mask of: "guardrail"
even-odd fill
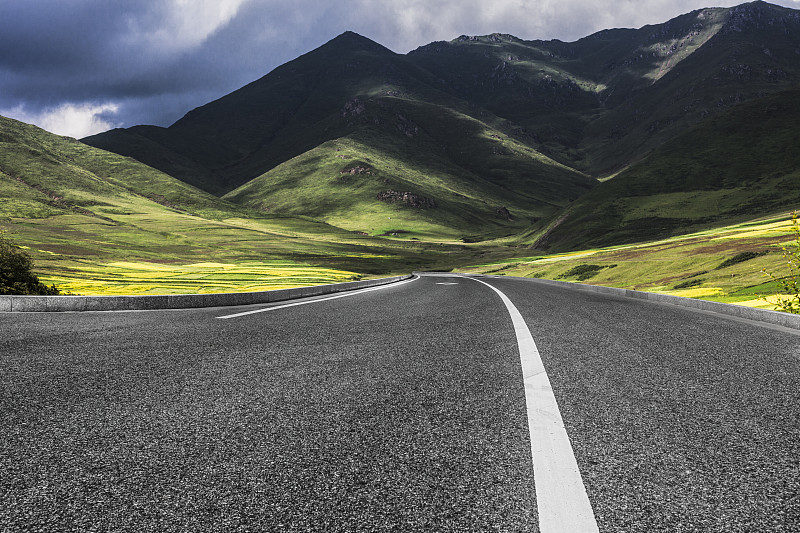
[[[175,309],[246,305],[268,303],[329,294],[389,284],[412,278],[411,274],[407,275],[368,280],[267,291],[240,293],[223,293],[188,295],[149,295],[127,296],[34,296],[0,295],[0,312],[130,311],[137,310]]]
[[[518,279],[524,279],[541,283],[630,298],[640,299],[692,308],[724,314],[741,318],[760,321],[795,329],[800,329],[800,315],[769,310],[684,297],[626,289],[535,278],[514,278]],[[505,276],[496,276],[500,278]]]

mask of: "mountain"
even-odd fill
[[[536,230],[521,240],[537,248],[546,248],[552,251],[639,242],[683,234],[691,231],[744,221],[759,215],[781,212],[800,206],[800,87],[737,105],[693,127],[657,148],[652,154],[586,194],[559,215],[556,225],[545,232]]]
[[[72,285],[85,279],[85,291],[105,280],[113,282],[129,275],[126,264],[144,262],[140,270],[151,273],[146,285],[171,284],[157,265],[186,265],[192,263],[221,266],[253,262],[258,273],[248,275],[248,283],[270,284],[273,276],[281,278],[274,283],[300,283],[348,274],[384,274],[419,269],[452,268],[452,261],[469,262],[485,250],[471,251],[468,247],[368,237],[304,217],[271,214],[245,208],[209,194],[135,160],[89,146],[71,138],[54,135],[35,126],[0,116],[0,231],[9,231],[14,240],[28,249],[40,271],[69,279]],[[203,272],[198,272],[195,279],[202,281]]]
[[[235,92],[192,111],[169,128],[135,127],[83,139],[88,144],[131,156],[197,186],[218,194],[234,190],[224,198],[265,211],[313,216],[351,230],[380,234],[387,231],[418,237],[454,239],[514,233],[572,201],[595,185],[592,179],[546,157],[513,138],[504,122],[491,114],[478,118],[470,115],[470,104],[433,87],[437,82],[430,73],[372,41],[348,32]]]
[[[441,88],[481,106],[519,126],[534,148],[569,166],[597,177],[614,174],[668,139],[704,119],[735,104],[789,88],[800,83],[800,12],[758,1],[731,8],[712,8],[697,10],[662,24],[635,29],[608,29],[571,43],[556,41],[524,41],[509,35],[463,36],[451,42],[432,43],[408,54],[411,60],[441,77]]]
[[[34,126],[0,116],[0,199],[0,219],[21,218],[39,219],[68,214],[79,214],[101,224],[111,224],[108,214],[134,204],[181,214],[192,214],[219,219],[239,214],[240,208],[132,159],[96,149],[70,138],[55,135]]]
[[[602,31],[574,42],[522,40],[510,35],[462,36],[449,42],[434,42],[402,56],[350,31],[230,94],[194,110],[168,128],[145,126],[114,130],[84,139],[85,143],[134,158],[236,204],[266,212],[308,216],[348,230],[427,240],[481,240],[523,233],[523,243],[562,249],[581,246],[580,234],[596,245],[663,234],[786,206],[787,195],[758,178],[758,201],[739,201],[739,208],[711,202],[703,216],[664,220],[640,230],[630,229],[647,218],[625,214],[642,209],[636,202],[656,193],[663,212],[676,212],[688,183],[671,177],[663,161],[684,154],[701,170],[714,158],[726,179],[705,179],[702,191],[719,195],[750,182],[731,157],[712,157],[731,147],[749,147],[739,132],[719,126],[719,120],[742,127],[756,112],[739,104],[776,98],[783,103],[800,84],[800,12],[758,1],[734,7],[696,10],[659,25]],[[762,144],[781,143],[796,128],[792,123],[766,118],[783,133],[766,132]],[[595,230],[571,226],[587,219],[597,221]],[[626,210],[609,216],[609,202]],[[769,161],[758,164],[758,172],[767,173]],[[646,193],[625,196],[632,189]]]

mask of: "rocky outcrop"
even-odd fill
[[[731,8],[728,13],[728,20],[723,30],[727,33],[739,33],[756,30],[767,30],[775,32],[785,31],[792,22],[796,23],[800,22],[800,13],[788,13],[778,7],[765,2],[750,2]]]
[[[372,174],[374,170],[370,167],[357,165],[359,166],[349,167],[351,168],[346,168],[340,171],[340,174],[345,175],[349,174],[349,175]]]
[[[512,220],[512,216],[508,209],[504,206],[502,206],[497,208],[495,213],[497,217],[506,220]]]
[[[410,192],[400,192],[392,190],[377,193],[377,198],[378,200],[390,203],[401,203],[409,207],[416,208],[436,208],[437,206],[435,200],[417,195]]]
[[[401,113],[396,113],[396,117],[398,121],[396,125],[397,125],[398,130],[405,134],[407,137],[412,138],[416,136],[419,132],[419,128],[417,124],[416,124]]]
[[[354,98],[345,104],[341,112],[341,116],[345,118],[349,116],[357,116],[362,114],[366,109],[365,105],[357,98]]]

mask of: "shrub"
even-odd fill
[[[800,288],[798,284],[798,277],[800,277],[800,226],[798,223],[798,215],[797,211],[792,211],[792,230],[794,234],[794,243],[788,247],[783,247],[783,257],[786,261],[788,272],[786,276],[778,277],[762,268],[762,272],[776,282],[783,292],[776,294],[777,300],[777,310],[790,313],[800,314]]]
[[[39,281],[38,277],[32,273],[33,262],[29,255],[7,238],[4,234],[0,233],[0,295],[59,295],[59,290],[53,285],[49,287]]]
[[[577,281],[582,281],[592,277],[605,268],[613,268],[617,265],[608,265],[580,264],[561,274],[558,278],[576,277]]]
[[[722,269],[754,258],[759,257],[766,254],[766,251],[762,252],[745,251],[738,254],[724,261],[714,269],[717,270]]]
[[[699,286],[704,282],[704,279],[692,279],[679,283],[674,286],[674,289],[686,289]]]

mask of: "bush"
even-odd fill
[[[746,251],[738,254],[724,261],[718,266],[714,269],[717,270],[722,269],[754,258],[759,257],[766,254],[768,252],[760,252]]]
[[[696,287],[702,285],[705,279],[692,279],[676,284],[673,289],[686,289]]]
[[[33,262],[29,255],[0,232],[0,295],[59,295],[59,290],[53,285],[49,287],[39,281],[38,277],[32,273]]]
[[[569,277],[575,277],[579,281],[583,281],[589,279],[605,268],[613,268],[617,265],[608,265],[580,264],[561,274],[558,278],[561,279]]]
[[[777,310],[790,313],[800,314],[800,288],[798,285],[798,277],[800,277],[800,226],[798,223],[798,214],[795,210],[792,214],[792,229],[795,241],[789,248],[783,247],[783,258],[787,260],[788,275],[782,277],[778,277],[762,268],[762,272],[776,282],[783,291],[777,294]]]

